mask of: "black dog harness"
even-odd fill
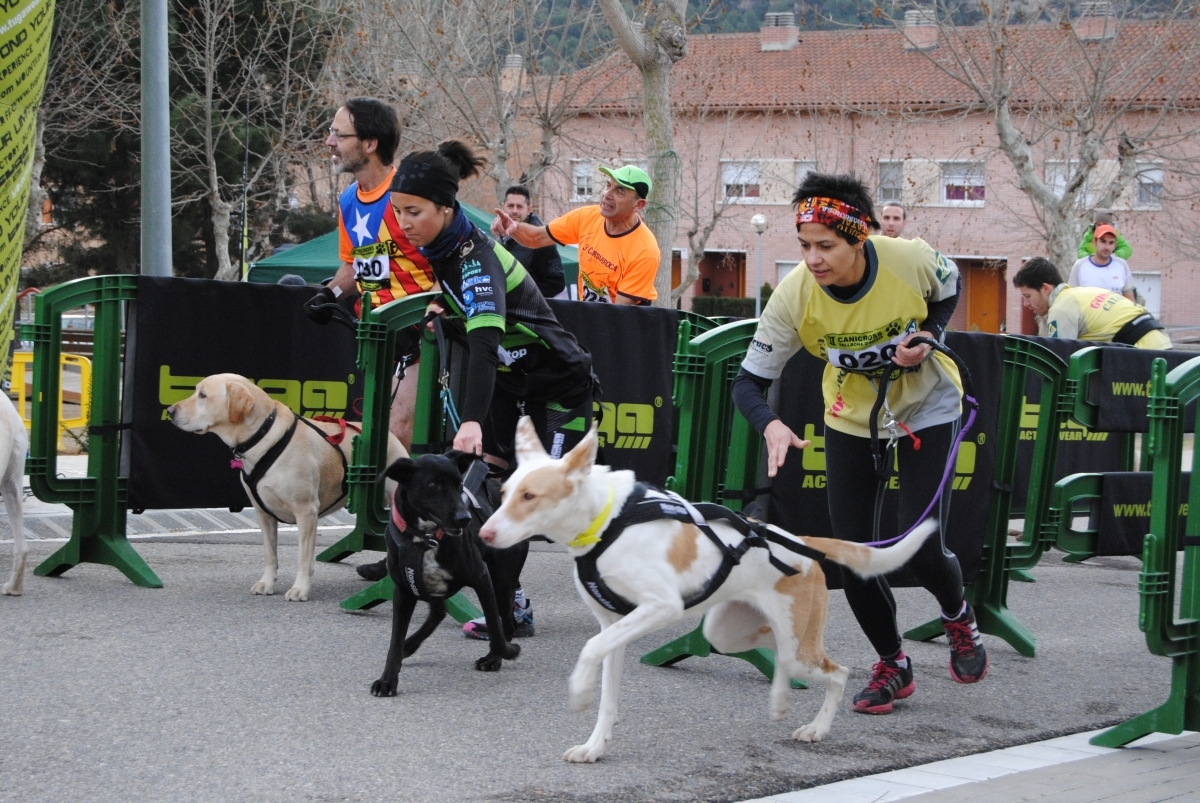
[[[722,552],[722,562],[707,584],[684,601],[685,610],[701,603],[717,591],[750,548],[755,547],[766,549],[772,565],[784,575],[793,576],[799,572],[770,553],[769,544],[774,543],[816,561],[824,561],[826,554],[771,530],[762,522],[747,519],[723,506],[709,503],[690,503],[676,494],[639,482],[625,502],[621,510],[599,537],[585,533],[572,542],[571,546],[582,546],[595,542],[595,548],[575,558],[578,576],[585,589],[602,607],[621,615],[627,615],[635,609],[635,605],[614,592],[605,583],[597,567],[597,560],[625,529],[631,526],[659,520],[674,520],[697,526]],[[707,523],[711,519],[721,519],[742,534],[743,540],[735,545],[726,544]]]
[[[391,512],[391,525],[387,529],[387,535],[396,546],[400,557],[400,567],[404,578],[412,594],[421,601],[444,600],[457,593],[461,586],[449,584],[445,593],[434,593],[426,588],[424,582],[424,564],[426,552],[432,548],[436,548],[444,535],[444,530],[439,527],[433,533],[420,530],[424,540],[402,543],[399,536],[408,533],[408,524],[399,512],[398,507],[394,503]]]
[[[244,468],[244,455],[261,441],[272,427],[277,417],[278,408],[272,410],[268,417],[256,432],[246,441],[232,448],[233,458],[230,464],[231,468],[241,470],[248,489],[258,507],[280,523],[287,523],[266,506],[257,490],[258,484],[286,449],[296,430],[297,422],[301,421],[315,431],[335,449],[341,459],[342,469],[341,494],[324,510],[318,513],[318,518],[325,515],[342,501],[348,495],[347,464],[345,455],[338,445],[344,437],[345,425],[340,433],[331,437],[304,417],[294,414],[293,421],[280,439],[267,450],[251,472],[247,473]]]

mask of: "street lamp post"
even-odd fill
[[[769,226],[769,221],[763,214],[756,214],[751,219],[751,225],[758,236],[758,244],[757,265],[755,287],[755,318],[761,317],[762,258],[762,236]]]

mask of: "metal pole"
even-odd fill
[[[762,232],[758,232],[758,247],[755,290],[755,298],[756,302],[755,309],[755,318],[761,317],[761,290],[762,282],[761,278],[762,272]]]
[[[172,273],[171,190],[168,35],[168,0],[142,0],[141,47],[142,136],[141,141],[141,274],[168,278]]]

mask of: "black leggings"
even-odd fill
[[[860,543],[871,541],[879,481],[873,463],[870,439],[848,435],[825,427],[825,449],[828,501],[833,537]],[[898,522],[900,534],[910,528],[927,509],[944,474],[947,457],[958,429],[957,421],[917,431],[922,447],[914,451],[912,438],[904,437],[897,443],[900,476]],[[946,488],[934,513],[940,525],[937,537],[930,537],[907,565],[923,587],[935,596],[943,612],[953,616],[959,612],[964,598],[962,576],[957,556],[945,548],[945,528],[949,513],[950,489]],[[893,658],[901,649],[894,596],[885,577],[863,580],[849,570],[843,570],[844,588],[849,603],[863,631],[882,658]]]
[[[488,413],[482,426],[484,452],[503,459],[513,467],[516,456],[514,445],[517,424],[521,415],[528,415],[546,450],[556,459],[564,456],[567,439],[576,433],[567,433],[562,427],[582,414],[584,418],[583,434],[590,429],[592,422],[592,398],[590,384],[585,395],[587,403],[563,404],[525,399],[512,395],[497,385]]]

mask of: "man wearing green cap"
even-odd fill
[[[652,187],[651,179],[644,171],[632,164],[617,168],[599,168],[609,178],[599,204],[577,208],[541,227],[515,221],[501,209],[496,209],[497,217],[492,226],[493,233],[500,237],[511,237],[526,247],[537,248],[555,244],[579,246],[579,296],[581,300],[631,305],[649,305],[658,297],[654,285],[660,259],[660,251],[654,236],[640,216]]]

